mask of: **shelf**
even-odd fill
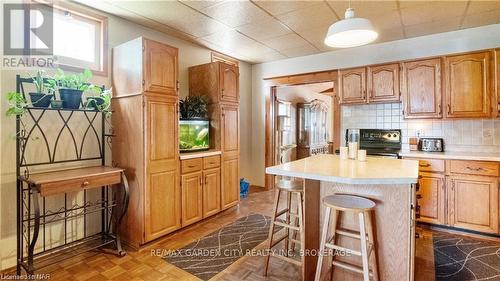
[[[95,109],[90,109],[82,108],[76,109],[58,108],[54,108],[46,107],[48,108],[42,107],[26,107],[27,110],[44,111],[59,111],[78,112],[101,112]]]

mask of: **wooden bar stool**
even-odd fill
[[[364,281],[369,281],[371,275],[374,280],[378,280],[378,271],[372,223],[370,213],[377,205],[371,200],[358,196],[337,194],[324,197],[322,201],[326,208],[320,246],[320,253],[316,271],[315,280],[319,281],[322,267],[324,253],[329,249],[353,254],[361,257],[362,263],[362,267],[357,266],[341,261],[336,261],[332,255],[332,278],[333,276],[333,267],[337,266],[341,268],[363,274]],[[337,228],[339,212],[352,212],[358,214],[360,232],[349,231],[351,230]],[[335,242],[338,235],[346,236],[360,240],[361,251],[358,251],[342,247]],[[328,230],[331,227],[332,238],[328,239]],[[331,226],[329,224],[332,210],[333,216]],[[370,257],[371,259],[371,270],[369,265]]]
[[[289,257],[288,254],[289,248],[294,249],[296,244],[301,244],[301,251],[304,244],[303,219],[303,181],[297,180],[280,180],[277,185],[278,192],[275,201],[275,208],[269,233],[269,244],[268,249],[269,253],[266,258],[264,273],[264,276],[267,276],[270,258],[272,256],[276,257],[299,266],[302,266],[302,262]],[[283,256],[272,251],[272,248],[285,239],[285,251]],[[280,194],[285,193],[287,197],[287,205],[285,209],[278,211],[280,200]],[[285,234],[276,240],[274,240],[275,232],[275,225],[285,228]],[[296,194],[296,213],[292,212],[292,196]],[[285,222],[277,219],[284,214],[285,216]],[[293,216],[294,221],[292,224],[290,220]],[[297,233],[298,233],[300,237],[297,241]]]

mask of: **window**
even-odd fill
[[[54,54],[57,58],[58,67],[72,71],[80,71],[86,68],[90,69],[96,74],[107,75],[107,18],[74,8],[69,8],[65,6],[54,5],[54,36]]]

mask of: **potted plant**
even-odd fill
[[[7,101],[9,106],[6,112],[7,117],[8,116],[21,116],[25,114],[27,110],[26,109],[29,105],[24,97],[21,93],[13,92],[8,92],[7,95]]]
[[[183,100],[180,101],[180,111],[182,119],[206,119],[208,111],[208,100],[205,96],[202,95],[198,96],[188,96]]]
[[[43,70],[38,70],[36,76],[32,77],[36,90],[36,92],[31,92],[29,93],[32,105],[35,107],[40,107],[45,108],[49,106],[52,98],[54,97],[54,93],[45,93],[46,90],[50,90],[50,86],[44,81],[43,72]]]
[[[95,96],[89,97],[87,98],[86,107],[87,108],[93,109],[101,112],[105,112],[108,117],[111,113],[110,109],[112,93],[112,89],[106,89],[100,93],[99,96]]]
[[[69,75],[65,74],[63,70],[58,69],[56,74],[52,78],[48,80],[49,87],[57,88],[59,92],[60,98],[62,101],[63,108],[72,109],[80,109],[81,100],[83,93],[88,90],[96,91],[100,92],[100,88],[89,83],[92,78],[92,72],[86,68],[82,73],[76,74],[71,74]]]

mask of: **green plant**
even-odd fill
[[[46,85],[47,85],[44,81],[44,71],[40,69],[38,70],[36,75],[32,77],[33,83],[35,85],[37,93],[44,93],[46,89]]]
[[[208,111],[208,99],[203,95],[201,96],[188,96],[183,100],[180,101],[180,108],[181,118],[206,118]]]
[[[99,96],[91,97],[90,96],[87,100],[86,107],[89,108],[94,108],[99,111],[101,112],[105,112],[108,118],[111,114],[111,109],[110,111],[112,93],[112,89],[105,89],[105,90],[101,92]]]
[[[29,104],[21,93],[14,92],[10,92],[8,93],[7,94],[7,101],[9,105],[8,110],[7,108],[6,115],[9,116],[21,116],[25,114],[27,110],[26,108]]]
[[[58,69],[56,73],[52,78],[48,79],[47,84],[48,87],[54,89],[69,89],[78,90],[83,92],[88,90],[100,93],[101,89],[99,87],[89,83],[92,78],[92,73],[89,69],[85,69],[82,73],[74,74],[66,74],[62,69]]]

